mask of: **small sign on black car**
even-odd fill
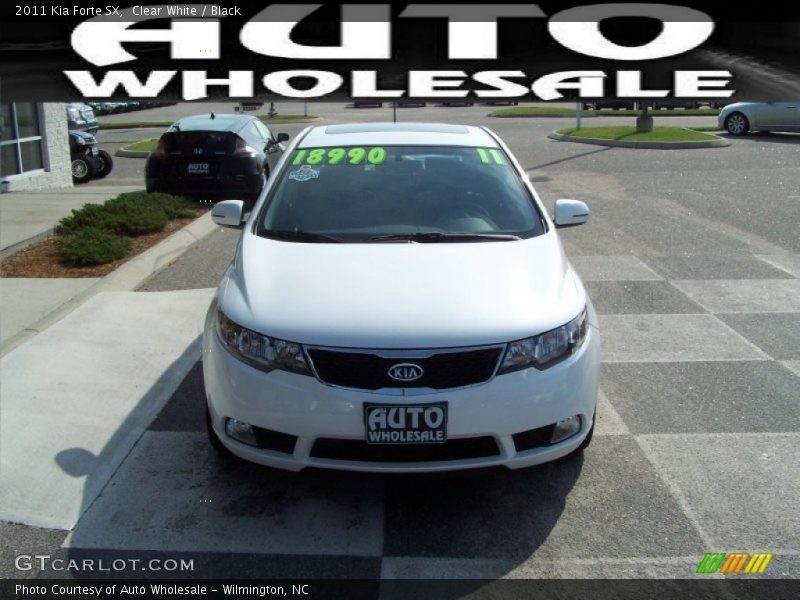
[[[205,175],[209,174],[209,163],[204,162],[200,163],[192,163],[188,164],[187,169],[187,174]]]

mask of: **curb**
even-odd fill
[[[4,260],[8,257],[44,239],[53,233],[54,226],[13,244],[0,250],[0,260]]]
[[[722,138],[718,138],[713,140],[690,142],[641,142],[618,140],[606,140],[590,138],[585,138],[551,132],[547,137],[554,140],[580,143],[611,147],[639,149],[695,149],[725,147],[730,145],[729,141]]]
[[[576,113],[552,114],[497,114],[489,113],[486,117],[500,118],[574,118]],[[716,114],[700,115],[660,114],[651,110],[651,116],[665,118],[707,118],[712,117],[716,118]],[[580,118],[602,118],[606,117],[611,118],[627,118],[634,117],[637,115],[623,114],[582,114]]]
[[[90,298],[99,293],[109,291],[131,291],[152,275],[156,273],[187,251],[193,244],[213,232],[218,226],[211,220],[211,211],[208,212],[102,278],[92,286],[67,301],[22,331],[6,340],[0,347],[0,357],[5,355],[42,331],[60,320]]]
[[[506,114],[500,115],[489,113],[486,117],[506,119],[507,118],[568,118],[575,119],[576,117],[575,113],[555,114]],[[580,119],[590,119],[599,118],[605,115],[600,115],[592,114],[588,115],[582,114]]]
[[[115,156],[121,157],[132,158],[146,158],[150,155],[151,151],[135,151],[125,150],[124,147],[119,147],[115,152]]]

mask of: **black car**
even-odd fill
[[[251,203],[257,198],[267,178],[281,156],[284,149],[281,143],[289,139],[287,134],[274,134],[257,118],[249,115],[215,114],[184,117],[176,122],[161,136],[156,150],[148,157],[145,170],[147,192],[159,191],[204,198],[218,197],[239,198]]]
[[[71,159],[71,170],[74,183],[85,183],[92,179],[105,177],[110,173],[113,167],[113,161],[110,155],[106,151],[98,149],[95,136],[85,131],[71,130],[69,136]]]

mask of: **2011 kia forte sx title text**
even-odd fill
[[[582,284],[566,257],[555,229],[587,221],[588,206],[577,200],[557,200],[552,220],[521,167],[501,140],[488,129],[466,126],[404,123],[324,126],[305,129],[289,146],[245,223],[240,199],[216,203],[212,215],[217,224],[244,229],[234,259],[224,276],[205,322],[203,363],[209,437],[215,449],[260,463],[294,471],[308,466],[367,471],[434,471],[500,465],[514,469],[549,461],[586,447],[592,436],[599,376],[600,340],[596,314]]]

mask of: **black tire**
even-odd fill
[[[209,442],[216,453],[222,458],[228,460],[234,458],[234,455],[225,447],[212,427],[210,413],[207,406],[206,408],[206,425]]]
[[[581,453],[590,445],[592,440],[596,422],[596,410],[593,416],[592,426],[589,431],[587,435],[578,447],[568,454],[567,454],[565,458],[574,456]]]
[[[582,451],[587,448],[590,444],[592,440],[595,424],[596,414],[594,415],[592,426],[587,435],[583,441],[577,449],[577,451]]]
[[[94,178],[97,169],[94,161],[89,159],[86,155],[80,154],[73,154],[71,158],[72,161],[71,166],[73,182],[77,184],[85,183]]]
[[[110,154],[103,150],[99,150],[96,160],[97,170],[95,174],[95,179],[100,179],[106,177],[113,170],[113,160]]]
[[[739,136],[747,134],[750,129],[749,121],[745,115],[740,112],[734,112],[726,117],[724,125],[726,130],[730,135]]]
[[[252,191],[245,200],[245,208],[248,210],[252,210],[260,195],[266,185],[269,174],[268,168],[266,166],[263,171],[261,176],[260,183],[256,190]]]

